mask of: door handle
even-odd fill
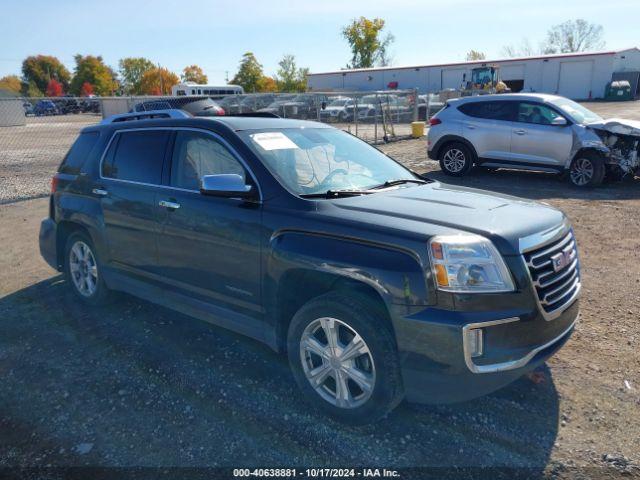
[[[179,203],[168,201],[163,200],[159,201],[159,206],[164,207],[170,209],[176,209],[180,208],[180,204]]]
[[[514,130],[514,133],[518,135],[525,135],[526,133],[526,131],[521,129],[517,129],[519,130]]]
[[[108,191],[104,189],[98,188],[93,188],[92,191],[93,194],[100,196],[106,196],[108,195]]]
[[[465,126],[469,129],[474,129],[477,128],[473,125],[467,125]]]

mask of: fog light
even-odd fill
[[[482,329],[472,329],[467,332],[468,338],[469,353],[472,358],[478,357],[482,356],[483,352],[483,334]]]

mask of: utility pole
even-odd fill
[[[225,80],[226,84],[229,84],[229,71],[227,70],[225,70]]]

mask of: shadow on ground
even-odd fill
[[[586,200],[615,200],[640,199],[640,179],[627,179],[617,182],[607,182],[600,186],[595,188],[582,189],[571,185],[566,177],[557,174],[500,169],[496,170],[489,170],[478,167],[474,168],[468,175],[459,178],[446,175],[439,169],[430,171],[423,174],[427,177],[441,182],[474,188],[484,189],[505,194],[528,198],[533,200],[559,198]]]
[[[558,418],[558,396],[549,370],[543,366],[544,382],[537,384],[525,378],[494,394],[459,405],[430,407],[404,404],[379,424],[363,427],[345,427],[322,416],[301,400],[284,358],[260,344],[205,323],[126,296],[109,307],[91,309],[79,305],[68,292],[60,275],[0,299],[0,409],[0,466],[89,465],[126,466],[396,466],[504,466],[527,467],[540,474],[547,463],[557,434]]]

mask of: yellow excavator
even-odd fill
[[[498,93],[507,93],[511,91],[507,86],[500,78],[500,68],[496,65],[478,67],[471,69],[471,79],[467,81],[466,74],[464,74],[461,89],[461,96],[467,96]]]

